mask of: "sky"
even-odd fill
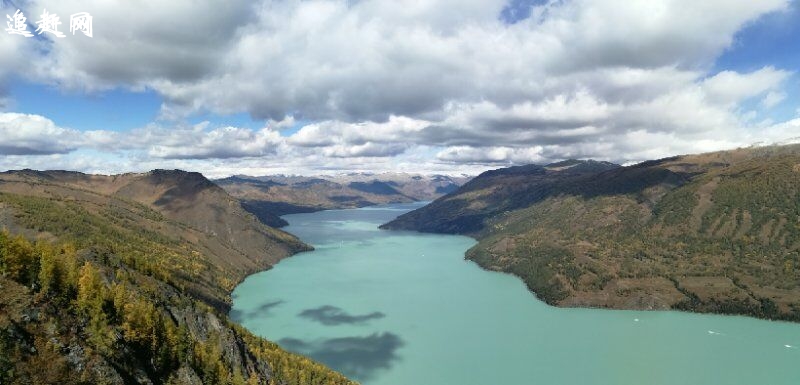
[[[595,159],[627,164],[670,156],[800,140],[800,7],[797,1],[787,0],[379,0],[193,0],[157,1],[0,0],[0,13],[12,18],[18,9],[24,14],[31,37],[0,31],[0,169],[62,169],[107,174],[178,168],[220,177],[237,174],[325,174],[357,171],[466,174],[512,165],[552,162],[570,158]],[[92,36],[70,31],[70,15],[82,12],[92,15]],[[59,17],[61,37],[36,30],[45,11]]]

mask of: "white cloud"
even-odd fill
[[[252,4],[242,0],[229,1],[215,0],[201,2],[188,0],[166,2],[154,0],[130,2],[112,2],[100,0],[33,0],[23,6],[32,21],[43,8],[61,17],[61,29],[67,31],[68,37],[51,42],[44,57],[33,53],[30,62],[33,75],[43,80],[57,82],[62,88],[84,90],[102,90],[122,85],[137,88],[147,86],[166,79],[177,84],[194,81],[214,71],[224,59],[222,53],[235,39],[239,26],[251,21]],[[89,38],[80,34],[73,35],[68,33],[68,15],[79,12],[89,12],[93,17],[93,37]]]
[[[771,91],[765,95],[761,102],[761,104],[764,108],[768,109],[772,108],[776,106],[786,99],[787,95],[785,92],[777,91]]]
[[[338,125],[333,122],[324,122],[322,123],[312,124],[304,126],[296,133],[290,137],[289,141],[291,144],[303,147],[321,147],[335,144],[336,140],[334,135],[341,131]]]
[[[0,55],[16,50],[29,66],[0,63],[0,75],[15,73],[65,89],[100,90],[117,87],[153,90],[164,97],[160,122],[128,133],[97,131],[80,133],[81,147],[112,153],[136,152],[139,165],[155,162],[199,162],[215,158],[215,170],[232,169],[233,165],[255,170],[264,168],[247,162],[256,157],[282,167],[340,168],[443,167],[454,169],[459,163],[538,162],[574,157],[589,157],[622,162],[743,144],[753,139],[759,113],[741,110],[745,100],[760,100],[762,108],[771,108],[786,98],[782,87],[793,72],[768,66],[748,73],[732,71],[710,72],[714,60],[729,47],[740,28],[767,13],[785,10],[790,0],[734,1],[666,1],[580,0],[552,1],[532,9],[532,17],[508,26],[498,17],[507,0],[463,1],[456,0],[388,1],[304,0],[211,2],[142,0],[134,3],[110,3],[106,1],[38,0],[25,4],[34,10],[46,8],[63,16],[85,10],[95,17],[94,39],[78,35],[41,44],[36,50],[0,39]],[[181,123],[187,114],[210,112],[225,114],[247,112],[270,127],[259,130],[232,127],[190,126]],[[312,121],[285,139],[279,132],[306,121]],[[788,130],[769,123],[769,138]],[[77,146],[70,141],[53,152],[66,152]]]
[[[789,77],[791,73],[787,71],[777,70],[771,67],[766,67],[759,70],[747,74],[743,74],[732,71],[723,71],[706,80],[702,84],[705,92],[711,100],[725,104],[728,103],[737,103],[745,99],[761,95],[769,91],[774,89]]]
[[[432,122],[404,117],[391,116],[386,122],[378,123],[374,122],[350,123],[335,121],[325,121],[304,126],[288,139],[288,143],[294,145],[302,147],[323,147],[336,145],[343,146],[350,145],[359,146],[363,149],[371,146],[363,146],[369,143],[373,143],[371,148],[375,148],[374,143],[382,143],[409,144],[419,141],[419,134]],[[334,151],[331,153],[343,154],[343,151]],[[355,149],[352,151],[364,153],[362,150]]]
[[[379,144],[371,142],[367,142],[360,145],[336,145],[325,148],[322,152],[327,156],[337,158],[370,157],[389,157],[398,155],[402,153],[406,150],[407,146],[398,143],[394,144]]]
[[[755,135],[750,136],[751,142],[762,141],[769,143],[794,143],[800,136],[800,117],[792,120],[784,122],[769,125],[761,128],[757,136]]]
[[[531,19],[505,26],[498,18],[506,0],[465,1],[431,0],[413,2],[322,0],[299,1],[217,2],[174,1],[167,4],[154,0],[114,5],[105,1],[41,0],[32,3],[30,9],[46,8],[66,15],[81,8],[95,15],[95,38],[60,39],[37,68],[39,75],[68,87],[95,89],[119,85],[152,87],[167,98],[166,110],[176,114],[205,109],[225,113],[246,111],[258,117],[280,120],[287,114],[314,120],[381,121],[392,115],[420,118],[440,117],[448,103],[477,103],[486,100],[501,106],[546,100],[560,94],[572,94],[582,85],[573,78],[577,74],[615,69],[656,70],[669,67],[689,70],[708,64],[731,43],[734,33],[746,23],[768,12],[785,8],[788,0],[738,1],[717,0],[704,2],[595,0],[558,1],[535,8]],[[125,50],[116,48],[124,41]]]
[[[51,120],[43,116],[17,113],[0,113],[0,155],[38,155],[65,154],[80,149],[94,150],[100,153],[119,153],[129,151],[144,153],[153,158],[170,159],[217,159],[251,157],[257,157],[274,154],[284,141],[278,132],[270,128],[256,130],[234,127],[209,128],[209,123],[205,122],[189,127],[180,126],[168,127],[153,125],[127,132],[120,132],[101,130],[83,132],[58,126]]]
[[[0,155],[40,155],[66,153],[76,149],[79,144],[80,132],[59,127],[52,121],[42,116],[16,113],[0,113]]]
[[[437,158],[443,161],[457,163],[499,164],[508,163],[539,163],[547,159],[542,156],[543,147],[539,146],[531,148],[488,147],[484,148],[478,148],[466,146],[455,146],[445,149],[437,154]]]
[[[244,128],[226,127],[209,130],[205,129],[206,124],[201,124],[190,129],[150,130],[151,136],[165,136],[160,134],[166,133],[166,141],[160,140],[151,144],[148,154],[156,158],[177,159],[201,159],[214,158],[219,159],[263,156],[274,153],[282,141],[279,133],[267,128],[256,131]]]

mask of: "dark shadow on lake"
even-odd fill
[[[255,310],[249,313],[250,316],[255,316],[264,315],[268,314],[271,309],[275,307],[284,303],[283,299],[267,303],[261,305]]]
[[[285,338],[278,341],[281,346],[288,350],[308,356],[327,365],[340,372],[346,376],[361,382],[365,382],[374,378],[380,371],[390,369],[394,362],[400,358],[395,352],[404,344],[398,335],[388,332],[384,332],[362,337],[355,336],[315,341],[305,341],[293,338]]]
[[[325,305],[317,308],[304,310],[297,315],[300,317],[307,318],[327,326],[333,326],[343,324],[362,324],[374,319],[379,319],[385,317],[385,313],[377,312],[361,315],[352,315],[337,307],[329,305]]]
[[[269,315],[270,310],[275,307],[284,303],[285,301],[281,300],[277,300],[272,302],[266,303],[259,306],[254,310],[246,313],[238,310],[232,309],[229,314],[229,317],[234,321],[240,323],[246,319],[256,318],[260,318]]]

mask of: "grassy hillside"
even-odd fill
[[[627,167],[578,171],[573,168],[527,166],[485,173],[456,192],[402,217],[384,227],[470,234],[480,241],[466,256],[487,268],[517,274],[539,298],[553,305],[645,309],[674,309],[748,315],[765,318],[800,321],[800,146],[755,148],[671,158]]]
[[[116,176],[92,176],[76,173],[23,171],[0,173],[0,259],[0,383],[61,383],[312,384],[347,384],[351,381],[317,363],[287,352],[231,323],[226,314],[230,303],[229,292],[246,274],[262,269],[307,246],[286,233],[265,226],[240,207],[237,201],[200,175],[178,171],[164,171]]]

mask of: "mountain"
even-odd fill
[[[573,161],[541,166],[531,165],[484,172],[455,192],[382,226],[391,229],[409,229],[432,232],[467,234],[480,241],[465,256],[485,268],[518,275],[541,300],[553,305],[629,309],[669,309],[747,315],[764,318],[800,321],[800,145],[747,148],[706,154],[680,156],[623,167],[592,161]]]
[[[422,208],[406,214],[383,227],[388,228],[404,228],[432,232],[472,234],[484,228],[484,220],[507,211],[522,208],[540,200],[549,194],[558,194],[562,190],[567,188],[566,183],[580,184],[574,183],[603,170],[615,170],[621,166],[605,162],[583,161],[568,167],[558,164],[545,166],[533,165],[518,166],[488,171],[473,179],[451,194],[443,197]]]
[[[0,383],[66,383],[305,384],[350,384],[343,376],[307,359],[284,351],[274,344],[256,337],[229,320],[230,292],[246,275],[268,268],[281,259],[309,247],[293,236],[262,224],[222,189],[196,172],[157,170],[148,173],[107,176],[71,172],[22,170],[0,173],[0,321]]]
[[[353,208],[379,204],[432,200],[455,190],[470,178],[465,176],[419,175],[396,173],[370,174],[366,172],[328,176],[314,176],[308,177],[279,175],[254,177],[240,175],[213,181],[232,195],[241,200],[244,208],[255,215],[263,222],[275,227],[280,227],[287,224],[278,216],[286,214],[317,211],[327,209]]]
[[[340,184],[346,184],[351,187],[355,184],[368,184],[381,183],[389,186],[403,195],[410,198],[415,201],[426,201],[433,200],[447,193],[454,191],[459,187],[471,179],[471,176],[463,175],[456,176],[442,175],[429,175],[398,173],[382,173],[378,174],[360,173],[352,173],[343,175],[327,176],[326,178]]]

